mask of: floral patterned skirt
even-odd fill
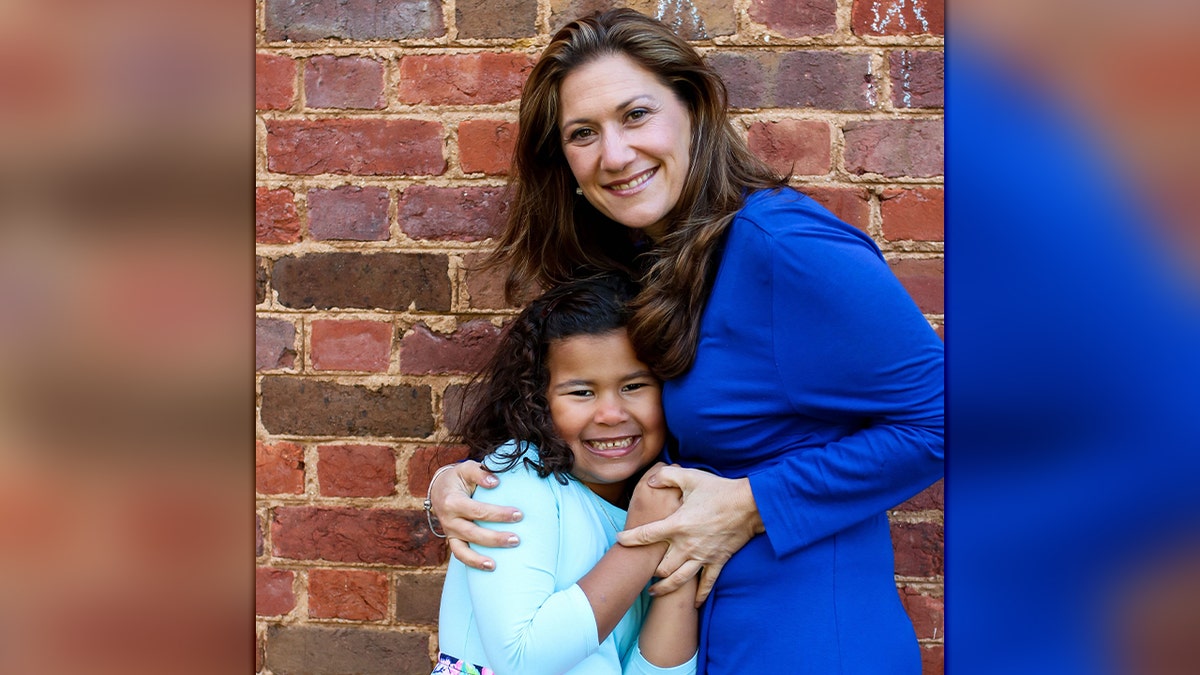
[[[431,675],[495,675],[493,670],[489,668],[466,663],[457,658],[447,655],[443,653],[439,653],[438,662]]]

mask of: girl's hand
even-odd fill
[[[658,595],[671,592],[702,571],[696,597],[697,607],[706,599],[722,568],[729,558],[755,535],[765,531],[747,478],[737,479],[722,478],[703,471],[675,466],[655,466],[641,479],[650,489],[677,488],[682,492],[682,506],[668,517],[618,533],[618,542],[626,546],[645,545],[662,541],[668,542],[668,550],[656,572],[663,579],[651,587],[651,594]]]
[[[523,516],[516,508],[485,504],[471,498],[476,487],[492,488],[499,484],[498,478],[478,462],[469,460],[456,465],[454,469],[445,471],[429,485],[429,496],[433,511],[447,537],[451,553],[467,566],[486,571],[494,569],[495,561],[469,548],[470,543],[485,547],[500,548],[515,547],[520,541],[512,532],[500,532],[477,526],[474,521],[501,522],[518,522]]]
[[[632,528],[666,518],[675,512],[682,503],[680,490],[673,488],[655,488],[648,485],[648,476],[654,470],[668,465],[660,462],[650,468],[639,481],[634,490],[627,513],[626,528]]]

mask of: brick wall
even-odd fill
[[[596,0],[258,0],[256,19],[256,585],[257,627],[256,669],[263,673],[428,673],[436,650],[437,603],[447,551],[428,531],[419,504],[432,469],[461,454],[443,443],[463,384],[495,342],[501,322],[515,311],[501,301],[498,279],[469,269],[497,231],[520,86],[549,34],[579,12],[612,4]],[[795,185],[874,237],[932,324],[943,330],[943,3],[938,0],[696,0],[635,1],[627,4],[675,23],[727,79],[736,121],[753,148],[780,170],[791,170]],[[940,483],[892,512],[898,588],[924,649],[926,673],[942,673],[943,617],[943,491]]]

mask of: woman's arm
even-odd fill
[[[470,567],[484,571],[495,569],[495,561],[471,548],[469,544],[492,548],[514,547],[519,544],[519,537],[511,531],[501,531],[480,527],[475,521],[502,523],[520,522],[523,515],[520,510],[509,506],[496,505],[472,499],[476,487],[495,488],[500,479],[478,462],[469,460],[456,464],[455,468],[436,474],[429,485],[428,493],[432,512],[437,518],[448,540],[450,550],[454,557]]]

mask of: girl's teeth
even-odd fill
[[[628,447],[632,441],[631,437],[619,440],[600,442],[593,442],[592,445],[599,450],[604,450]]]

